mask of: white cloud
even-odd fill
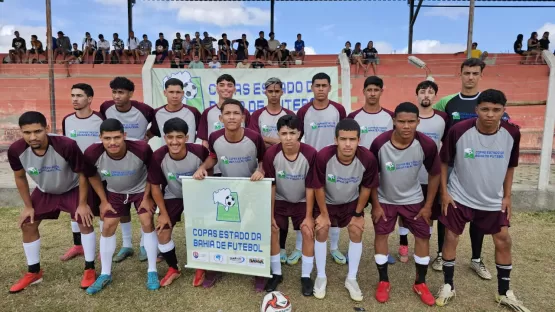
[[[452,20],[456,20],[462,17],[467,17],[469,12],[469,8],[451,7],[453,8],[445,7],[435,7],[433,8],[424,8],[423,14],[424,16],[428,16],[445,17]]]
[[[31,35],[37,35],[40,41],[46,46],[45,38],[46,30],[46,26],[35,27],[16,25],[4,25],[0,24],[0,53],[7,53],[11,47],[12,41],[14,37],[14,31],[19,31],[21,37],[25,39],[27,44],[27,48],[29,48],[30,44]]]
[[[466,45],[457,43],[443,43],[438,40],[415,40],[412,45],[413,53],[415,54],[438,53],[453,53],[467,50],[466,49]],[[405,54],[408,53],[408,47],[403,48],[405,49],[399,51],[399,53]]]
[[[375,43],[374,41],[374,46],[378,52],[378,54],[390,54],[394,52],[393,46],[387,42],[380,41],[376,41]]]
[[[95,0],[95,2],[105,5],[111,6],[122,7],[127,7],[127,0]]]
[[[304,51],[305,49],[305,54],[308,55],[315,55],[316,53],[315,49],[313,47],[309,46],[305,46]]]
[[[540,39],[544,32],[549,32],[551,36],[555,34],[555,24],[547,22],[541,27],[537,30]]]
[[[327,24],[329,25],[324,25],[319,28],[319,30],[323,32],[327,32],[331,30],[335,27],[335,24]]]

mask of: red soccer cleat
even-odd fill
[[[62,256],[60,258],[61,261],[67,261],[79,256],[84,256],[84,251],[82,246],[78,245],[74,245]]]
[[[427,305],[431,306],[435,305],[435,299],[433,295],[432,295],[427,286],[425,283],[420,283],[422,284],[417,284],[413,285],[413,289],[415,293],[419,295],[421,301]]]
[[[17,293],[23,290],[29,286],[32,285],[42,282],[43,271],[41,270],[37,273],[29,273],[31,272],[26,273],[23,277],[10,288],[9,292],[12,293]]]
[[[164,278],[161,280],[160,285],[161,286],[163,287],[168,286],[175,280],[179,278],[181,276],[181,272],[178,270],[171,267],[170,266]]]
[[[197,269],[195,273],[194,279],[193,282],[193,286],[196,287],[202,286],[204,281],[205,275],[205,270]]]
[[[376,300],[381,303],[385,303],[389,300],[390,284],[389,282],[381,281],[380,281],[377,288],[375,295]]]
[[[81,281],[81,288],[84,289],[85,289],[91,286],[96,280],[96,274],[95,269],[85,269],[84,272],[83,277]]]

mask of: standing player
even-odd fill
[[[328,228],[334,221],[340,228],[348,227],[350,242],[348,252],[349,261],[348,265],[349,269],[345,284],[352,300],[362,302],[363,296],[356,279],[362,252],[362,236],[364,228],[364,208],[368,203],[370,195],[378,185],[378,171],[376,159],[366,148],[359,146],[360,140],[360,126],[354,119],[345,119],[338,122],[335,132],[335,144],[327,146],[318,152],[316,161],[315,178],[315,198],[317,203],[314,207],[311,219],[309,211],[304,222],[308,231],[302,232],[314,235],[314,252],[317,270],[317,277],[314,284],[314,296],[319,299],[323,299],[326,294],[327,279],[325,271],[326,263],[326,241]]]
[[[208,149],[200,145],[189,143],[189,129],[187,123],[179,117],[174,117],[165,122],[163,127],[164,137],[166,144],[154,152],[148,175],[148,181],[151,185],[151,191],[153,199],[160,210],[157,223],[158,239],[158,247],[170,268],[160,283],[161,287],[168,286],[181,275],[179,268],[175,250],[175,245],[172,239],[172,229],[181,218],[184,209],[183,205],[182,186],[179,176],[192,176],[209,155]]]
[[[188,136],[188,143],[194,143],[196,140],[196,133],[201,115],[199,111],[194,107],[182,103],[182,101],[184,94],[183,88],[184,86],[182,81],[176,78],[172,78],[166,81],[165,86],[164,94],[167,99],[167,104],[155,110],[151,128],[148,131],[154,136],[161,137],[161,131],[164,127],[165,122],[170,119],[177,117],[180,118],[186,122],[191,133]]]
[[[478,118],[461,122],[451,128],[441,150],[441,170],[442,214],[439,219],[446,226],[446,234],[443,249],[443,262],[444,284],[441,288],[436,302],[437,306],[445,306],[455,295],[453,282],[457,244],[467,222],[473,222],[484,234],[493,234],[498,285],[498,293],[495,298],[498,303],[517,311],[528,311],[510,289],[510,274],[512,269],[511,238],[508,230],[511,213],[511,196],[514,168],[518,166],[520,134],[519,128],[502,120],[506,103],[505,95],[501,91],[489,89],[478,95],[476,111]],[[452,174],[448,177],[448,164],[453,164]]]
[[[105,119],[110,118],[117,119],[123,124],[126,134],[126,138],[138,140],[147,140],[153,135],[147,132],[148,124],[152,121],[154,114],[154,110],[150,106],[143,103],[131,100],[134,93],[135,86],[133,82],[127,78],[123,77],[116,77],[110,84],[113,100],[104,102],[100,108],[100,113]],[[133,255],[132,242],[132,233],[131,220],[129,215],[124,215],[120,219],[122,235],[122,247],[114,258],[114,262],[120,262]],[[141,237],[139,259],[141,261],[146,261],[147,257],[144,242],[143,232],[141,232]]]
[[[64,136],[74,139],[83,153],[91,144],[98,141],[100,124],[103,120],[102,116],[97,112],[92,110],[91,105],[94,95],[93,89],[90,85],[83,83],[79,83],[72,86],[71,93],[72,102],[75,112],[64,117],[62,121],[62,131]],[[74,246],[69,249],[60,259],[63,261],[67,261],[73,258],[84,254],[81,239],[81,235],[77,221],[71,221],[71,225],[73,236]],[[94,216],[100,217],[97,197],[92,188],[89,188],[88,198],[92,206],[90,207]],[[98,228],[102,229],[102,222],[100,219]]]
[[[266,151],[263,162],[264,170],[266,177],[275,179],[272,188],[272,227],[271,250],[271,262],[272,278],[266,283],[266,291],[270,292],[276,290],[278,284],[282,282],[279,241],[281,240],[282,230],[288,227],[290,217],[292,220],[294,229],[300,233],[301,224],[306,219],[307,211],[311,212],[314,205],[313,170],[317,153],[315,149],[299,141],[300,133],[298,116],[290,115],[283,115],[277,122],[277,127],[280,143],[272,146]],[[301,283],[302,293],[307,296],[312,295],[313,287],[310,277],[313,266],[313,248],[312,237],[304,236],[309,242],[302,245],[303,251],[301,255],[303,260],[302,267]],[[302,235],[296,234],[303,239]]]
[[[89,174],[90,182],[101,201],[101,211],[104,221],[100,243],[100,252],[102,268],[101,274],[94,283],[86,290],[89,295],[98,293],[112,281],[111,271],[112,263],[112,258],[116,248],[116,239],[115,232],[122,216],[129,216],[132,202],[137,211],[144,235],[144,243],[148,260],[147,289],[154,290],[160,288],[156,267],[158,240],[153,224],[153,216],[155,209],[151,195],[151,187],[147,180],[147,173],[152,157],[152,150],[146,142],[139,140],[127,140],[123,124],[118,120],[110,118],[101,123],[100,134],[101,143],[96,143],[90,146],[85,152],[86,161],[93,169]],[[99,175],[105,179],[107,192],[104,191]]]
[[[44,274],[40,266],[40,250],[41,242],[39,230],[39,226],[42,220],[57,219],[61,211],[70,213],[72,219],[78,222],[85,256],[85,270],[80,287],[85,288],[91,285],[96,277],[94,268],[95,246],[96,242],[92,222],[94,217],[87,202],[89,184],[85,175],[86,165],[83,154],[75,141],[62,136],[48,134],[50,128],[47,124],[45,116],[39,112],[29,111],[21,115],[19,119],[19,124],[23,138],[14,142],[8,149],[8,160],[13,171],[15,182],[25,207],[21,211],[18,226],[22,230],[23,246],[28,266],[28,272],[10,288],[10,293],[20,292],[30,285],[40,283]],[[27,173],[38,186],[30,195]]]
[[[346,117],[346,111],[342,105],[332,101],[328,97],[331,90],[331,78],[325,73],[318,73],[312,77],[312,90],[314,94],[314,99],[299,109],[297,113],[301,123],[301,138],[304,135],[305,142],[319,151],[326,146],[334,144],[334,134],[337,123]],[[340,230],[337,224],[332,222],[332,226],[329,231],[330,247],[330,251],[336,263],[341,264],[346,264],[346,257],[339,251],[338,245],[340,234]]]
[[[397,219],[399,216],[403,223],[415,236],[415,252],[414,257],[416,269],[416,278],[412,288],[426,305],[434,305],[434,298],[425,283],[425,279],[430,258],[429,251],[430,228],[429,224],[432,208],[438,188],[440,176],[440,165],[437,147],[434,141],[425,135],[416,131],[419,121],[419,111],[415,104],[406,102],[398,105],[394,113],[394,129],[379,135],[374,141],[370,149],[378,161],[380,174],[379,179],[379,188],[372,193],[372,218],[374,223],[375,239],[375,260],[379,274],[379,281],[375,295],[377,301],[383,303],[389,300],[390,283],[388,277],[388,237],[394,230]],[[419,172],[423,167],[429,172],[427,194],[425,197],[419,182]]]
[[[295,113],[281,106],[281,97],[283,93],[281,80],[277,78],[269,78],[265,84],[265,93],[268,99],[268,105],[253,112],[249,125],[249,129],[260,133],[265,143],[266,148],[280,143],[279,132],[275,125],[276,125],[279,118],[285,115],[293,115]],[[288,226],[284,226],[280,231],[279,240],[280,238],[280,262],[287,263],[292,265],[296,264],[301,257],[302,243],[302,235],[298,229],[296,232],[296,249],[288,258],[286,253],[285,246],[288,233]]]
[[[195,173],[194,178],[200,180],[207,176],[209,170],[214,168],[217,163],[222,160],[220,168],[222,177],[250,177],[252,181],[261,180],[264,176],[264,172],[262,166],[262,162],[265,149],[264,141],[260,135],[252,130],[243,128],[242,123],[245,118],[245,110],[240,101],[232,99],[227,99],[222,103],[221,110],[221,114],[219,118],[223,124],[224,128],[214,132],[210,135],[208,143],[209,147],[210,155]],[[203,284],[204,288],[209,288],[213,286],[221,275],[219,272],[207,272]],[[264,278],[258,277],[255,280],[255,287],[256,291],[260,291],[264,290],[265,284]],[[201,277],[195,276],[195,280]]]

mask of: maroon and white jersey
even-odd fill
[[[219,117],[221,115],[221,111],[217,105],[214,105],[204,110],[201,116],[198,129],[197,136],[202,140],[208,141],[211,134],[214,132],[224,128],[223,122],[220,122]],[[250,120],[250,112],[246,109],[244,109],[244,123],[242,123],[242,127],[248,127]]]
[[[437,147],[438,153],[441,147],[441,144],[447,132],[446,130],[446,126],[448,122],[448,118],[446,113],[433,109],[434,114],[430,117],[420,117],[420,122],[417,127],[417,131],[421,132],[433,140]],[[421,167],[419,174],[419,178],[420,184],[427,185],[428,183],[428,173],[425,168],[426,167]]]
[[[424,196],[418,178],[421,167],[425,167],[428,173],[435,175],[440,174],[440,162],[437,148],[433,140],[421,133],[417,131],[414,139],[410,145],[404,149],[400,149],[394,146],[391,139],[394,131],[393,129],[378,136],[372,144],[370,150],[378,161],[380,174],[379,175],[380,185],[378,189],[378,198],[381,203],[396,205],[407,205],[418,204],[424,201]]]
[[[174,111],[167,111],[167,105],[157,108],[154,112],[154,116],[150,130],[152,134],[159,137],[163,136],[163,129],[165,122],[172,118],[176,117],[180,118],[186,122],[188,126],[188,134],[189,136],[188,143],[194,143],[196,140],[196,133],[198,128],[201,115],[199,111],[194,107],[187,105],[183,104],[181,109]]]
[[[233,143],[228,141],[225,136],[225,129],[221,129],[211,134],[208,141],[209,145],[210,156],[217,159],[219,167],[223,177],[249,177],[258,169],[258,162],[263,160],[265,149],[265,144],[261,136],[257,133],[249,129],[244,129],[244,137],[238,142]]]
[[[448,191],[454,200],[473,209],[488,211],[500,211],[503,197],[503,185],[507,169],[518,166],[520,135],[519,128],[505,121],[500,122],[499,130],[493,134],[481,134],[476,127],[476,117],[455,124],[449,131],[444,141],[440,154],[442,162],[447,163],[454,162],[453,170],[448,180]]]
[[[300,143],[300,149],[296,159],[292,160],[286,158],[282,148],[282,144],[280,143],[270,147],[264,155],[263,166],[266,178],[271,178],[275,179],[273,183],[276,187],[275,199],[285,201],[292,203],[306,202],[306,188],[314,188],[314,176],[313,169],[315,165],[317,152],[314,148],[304,143]]]
[[[359,195],[359,187],[374,188],[378,187],[379,180],[377,162],[374,156],[368,149],[360,146],[358,147],[354,158],[350,164],[346,165],[340,162],[337,155],[337,145],[331,145],[325,147],[317,153],[314,188],[319,188],[324,187],[326,195],[326,203],[336,205],[344,204],[352,202],[358,199]]]
[[[369,149],[372,143],[376,137],[385,132],[393,129],[393,121],[394,113],[387,109],[383,108],[377,113],[368,113],[362,108],[350,113],[347,117],[356,120],[360,127],[360,145]]]
[[[114,159],[108,155],[102,143],[96,143],[90,146],[85,152],[85,157],[89,165],[93,167],[99,173],[101,178],[107,183],[107,190],[114,193],[123,194],[135,194],[144,192],[147,180],[147,171],[150,165],[153,152],[148,143],[141,140],[125,140],[126,147],[127,151],[124,157],[120,159]]]
[[[185,157],[181,159],[176,159],[172,158],[169,152],[168,146],[162,146],[153,153],[152,161],[148,171],[147,181],[153,185],[162,185],[164,192],[164,199],[182,198],[182,182],[179,176],[192,176],[199,168],[209,155],[209,151],[202,145],[187,143],[186,146],[187,151]]]
[[[283,107],[280,112],[276,114],[272,114],[264,107],[253,112],[249,124],[248,128],[254,131],[260,133],[264,137],[278,139],[277,120],[278,122],[279,118],[285,115],[295,115],[294,112]]]
[[[154,114],[153,108],[148,105],[141,102],[131,101],[131,106],[130,110],[123,112],[117,110],[114,101],[105,101],[100,107],[100,113],[105,119],[112,118],[119,120],[123,125],[128,138],[140,140],[144,139],[148,128],[148,124],[152,122]]]
[[[63,135],[76,141],[83,153],[90,145],[99,141],[100,126],[104,120],[101,114],[95,111],[94,111],[88,118],[80,118],[74,113],[65,116],[62,122],[62,127]]]
[[[78,186],[79,182],[79,173],[85,173],[87,170],[85,159],[81,150],[75,141],[66,137],[53,134],[48,134],[48,148],[43,156],[36,155],[32,148],[22,138],[16,141],[8,148],[8,160],[13,171],[25,170],[27,173],[36,184],[38,189],[45,193],[54,194],[62,194]]]
[[[309,102],[303,106],[297,111],[297,115],[300,120],[301,135],[306,143],[313,147],[318,151],[322,149],[323,147],[334,144],[335,134],[335,128],[338,122],[346,117],[346,111],[342,105],[330,100],[328,106],[323,109],[317,109],[313,106],[313,102]]]

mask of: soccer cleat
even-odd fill
[[[289,265],[293,265],[297,264],[299,260],[300,260],[302,256],[302,252],[301,251],[296,249],[296,250],[291,253],[287,259],[287,264]]]
[[[42,282],[43,271],[41,269],[38,273],[34,273],[28,272],[18,281],[10,288],[9,292],[12,293],[17,293],[23,290],[28,287],[28,286],[37,284],[41,282]]]
[[[283,264],[287,262],[287,253],[285,249],[281,249],[280,252],[280,262]]]
[[[158,290],[160,287],[160,283],[159,278],[157,272],[149,272],[147,273],[147,277],[146,288],[149,290]]]
[[[508,290],[504,296],[502,295],[496,294],[496,302],[518,312],[530,312],[530,310],[523,306],[523,303],[517,299],[512,290]]]
[[[348,277],[345,281],[345,287],[349,292],[351,299],[358,302],[362,301],[363,299],[362,291],[361,291],[356,279],[348,279]]]
[[[312,281],[311,278],[307,277],[301,277],[301,289],[303,296],[312,296],[313,294],[313,288],[314,286]]]
[[[254,276],[254,287],[256,292],[260,292],[264,291],[266,285],[266,281],[264,277],[260,277],[256,276],[255,278]]]
[[[398,251],[399,260],[403,263],[407,263],[409,258],[408,255],[408,246],[400,245]]]
[[[194,278],[193,282],[193,286],[196,287],[203,285],[203,283],[205,279],[205,270],[197,269],[196,269]]]
[[[331,250],[330,253],[332,256],[334,260],[337,264],[346,264],[347,262],[346,258],[340,251],[336,249],[337,250]]]
[[[165,287],[170,285],[173,281],[177,279],[181,276],[181,272],[178,270],[171,267],[170,266],[165,276],[160,282],[160,286]]]
[[[413,289],[415,293],[419,295],[421,301],[427,305],[432,306],[435,304],[435,299],[434,297],[429,290],[426,284],[424,283],[420,283],[422,284],[417,284],[413,285]]]
[[[221,278],[222,274],[221,272],[209,271],[208,271],[205,273],[205,277],[203,283],[203,287],[205,288],[209,288],[213,287],[220,278]]]
[[[143,262],[148,260],[148,255],[147,257],[146,248],[145,250],[144,246],[140,246],[138,258],[140,262]]]
[[[389,254],[388,255],[388,261],[387,259],[388,264],[395,264],[396,262],[396,261],[395,257]]]
[[[84,256],[84,251],[83,246],[79,245],[74,245],[63,255],[60,258],[61,261],[67,261],[79,256]]]
[[[376,290],[375,297],[378,302],[383,303],[387,302],[389,300],[390,284],[389,282],[381,281],[380,281],[378,285]]]
[[[451,285],[447,284],[445,284],[439,289],[437,297],[435,301],[436,305],[442,307],[448,304],[448,303],[452,298],[456,296],[455,290],[452,290],[452,289]]]
[[[273,274],[271,278],[266,282],[265,289],[267,292],[271,292],[276,290],[278,285],[283,281],[283,277],[284,276],[280,275]]]
[[[113,259],[113,262],[118,263],[123,261],[127,258],[131,256],[133,256],[134,252],[132,248],[126,247],[122,247],[120,250]]]
[[[313,293],[314,297],[318,299],[324,299],[326,295],[327,278],[325,277],[317,277],[314,284]]]
[[[492,278],[492,276],[488,269],[486,267],[481,258],[479,262],[471,261],[470,267],[475,271],[477,275],[483,279],[487,280],[491,280]]]
[[[443,261],[442,256],[438,254],[438,256],[433,260],[432,265],[432,269],[436,271],[442,271]]]
[[[96,274],[95,269],[85,269],[84,272],[83,277],[81,281],[81,287],[82,289],[86,289],[92,285],[95,282],[96,278]]]
[[[91,286],[86,289],[86,293],[90,295],[93,295],[99,292],[111,283],[112,281],[111,275],[101,274]]]

